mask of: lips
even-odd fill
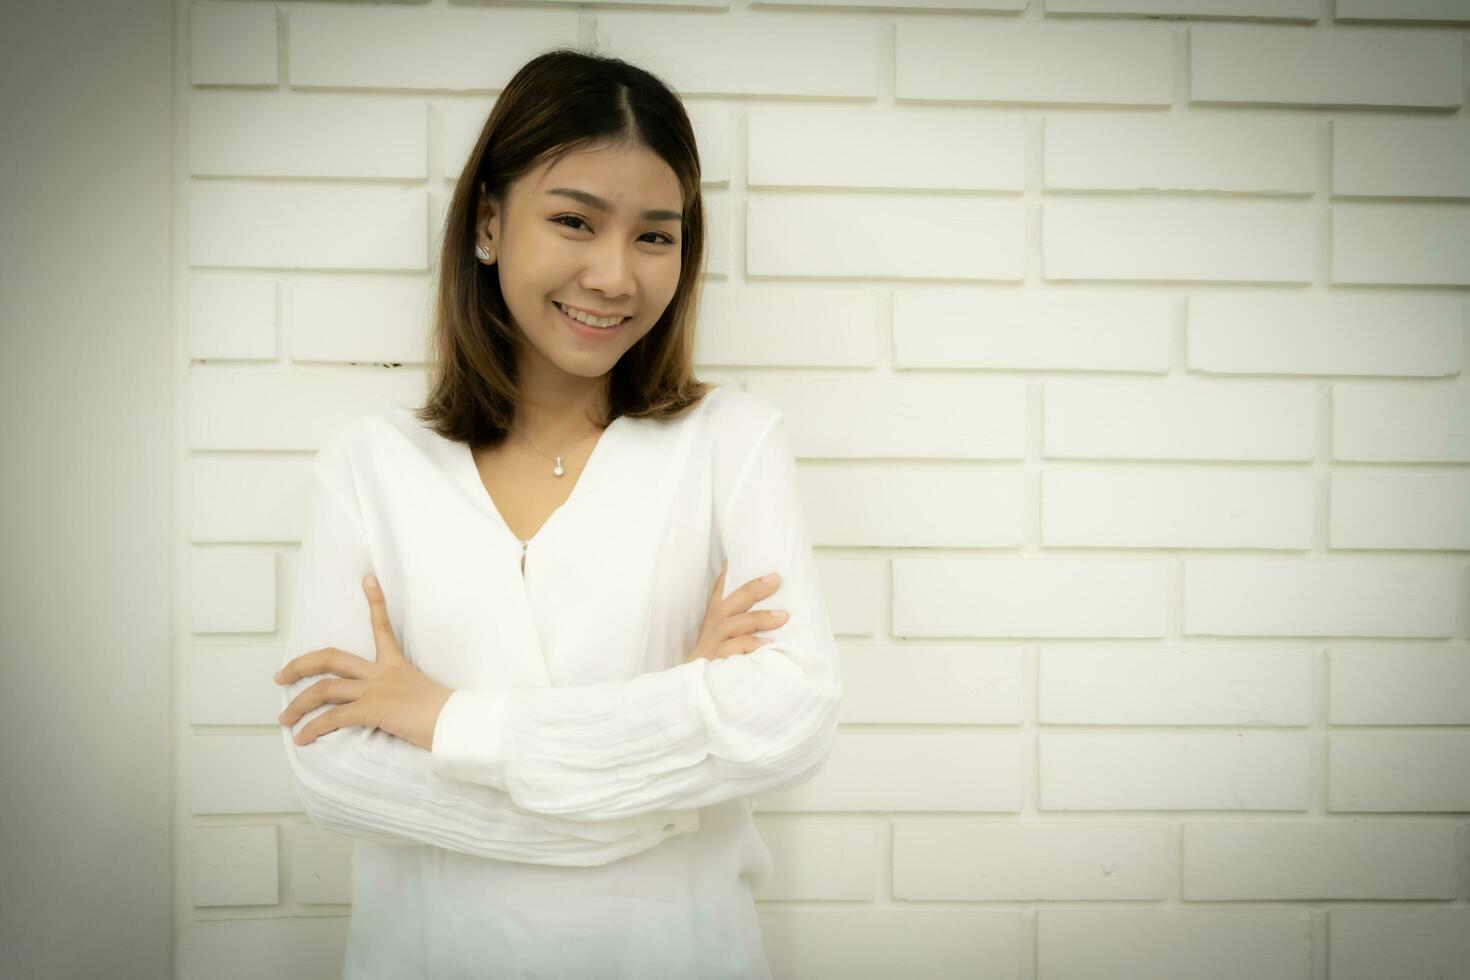
[[[619,318],[625,321],[630,315],[613,312],[603,313],[553,300],[553,304],[563,309],[563,312],[573,310],[592,317],[600,319]]]
[[[620,335],[627,322],[626,318],[613,326],[602,328],[590,326],[566,314],[556,302],[550,303],[558,316],[574,333],[588,340],[595,342],[605,342],[611,338]]]

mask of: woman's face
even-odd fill
[[[682,194],[676,174],[660,157],[645,149],[617,149],[573,151],[552,165],[543,165],[512,184],[505,205],[481,191],[476,244],[489,249],[514,328],[529,343],[521,344],[519,368],[522,376],[561,372],[584,378],[602,377],[657,322],[673,298],[681,272]],[[587,311],[627,317],[617,325],[590,335],[573,326],[559,309],[558,302]],[[589,195],[606,203],[606,212],[590,201],[568,192]]]

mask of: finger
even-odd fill
[[[755,610],[726,617],[723,624],[726,638],[731,638],[752,634],[757,631],[776,631],[787,622],[789,617],[781,617],[769,610]]]
[[[302,678],[325,673],[333,673],[345,678],[360,678],[366,676],[368,661],[335,647],[328,647],[312,651],[290,660],[275,677],[278,684],[290,684]]]
[[[306,725],[294,736],[293,741],[298,745],[306,745],[323,735],[342,727],[347,727],[354,724],[349,717],[349,708],[339,707],[326,712],[314,719]]]
[[[723,585],[725,577],[725,571],[728,565],[728,560],[722,566],[721,571],[716,580],[706,607],[706,618],[719,614],[719,608],[723,594]]]
[[[347,704],[360,699],[365,693],[365,682],[332,677],[315,683],[295,697],[279,715],[277,720],[290,727],[311,711],[324,703]]]
[[[299,719],[319,705],[329,700],[327,694],[332,678],[313,684],[293,698],[278,716],[278,721],[285,726],[294,726]]]
[[[363,587],[368,599],[377,657],[379,661],[395,657],[399,654],[397,642],[392,629],[383,592],[375,576],[368,576],[363,581]]]
[[[724,615],[731,616],[749,609],[756,601],[768,597],[778,591],[782,583],[779,577],[775,581],[766,582],[759,578],[750,581],[733,591],[725,600],[722,609]]]
[[[726,650],[725,656],[745,655],[754,652],[772,641],[771,638],[750,636],[735,637],[722,646],[722,650]]]

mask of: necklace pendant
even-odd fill
[[[564,472],[562,461],[563,457],[559,456],[555,458],[555,464],[553,470],[553,474],[558,477],[562,476]]]

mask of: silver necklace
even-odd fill
[[[564,475],[563,460],[566,456],[566,449],[562,454],[556,455],[554,459],[553,475],[560,477]],[[549,459],[554,458],[549,456],[537,446],[523,430],[513,425],[516,430],[521,433],[534,448],[545,457]],[[596,427],[596,423],[592,424],[567,447],[569,449],[578,442],[589,432]]]

